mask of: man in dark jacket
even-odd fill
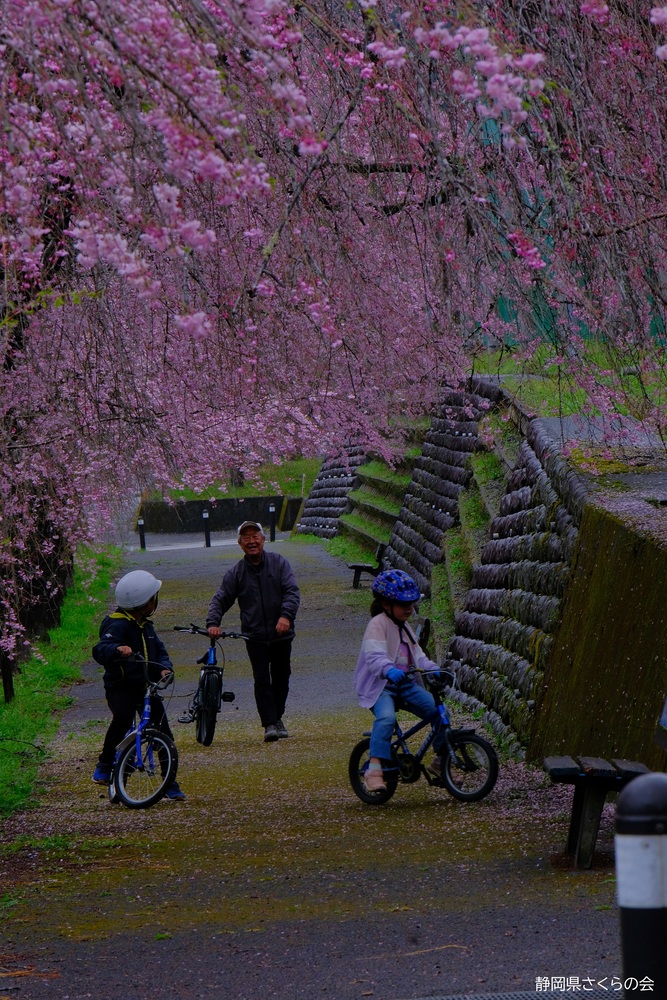
[[[135,713],[141,714],[146,686],[146,670],[151,681],[173,674],[173,667],[164,644],[157,634],[150,618],[157,608],[161,581],[146,571],[136,570],[125,575],[117,584],[115,594],[118,606],[115,611],[103,619],[99,632],[100,638],[92,652],[93,657],[104,669],[103,680],[107,701],[112,713],[112,717],[92,780],[98,784],[109,785],[117,746],[134,723]],[[154,697],[151,704],[151,722],[173,740],[162,700]],[[185,796],[175,781],[167,788],[166,797],[175,800],[184,800]]]
[[[220,623],[224,614],[238,600],[243,632],[250,637],[246,644],[253,672],[255,700],[267,743],[289,736],[283,721],[291,671],[291,648],[294,635],[294,623],[300,601],[299,588],[289,562],[277,552],[264,552],[265,536],[261,524],[254,521],[246,521],[238,527],[238,542],[245,556],[226,573],[218,590],[211,601],[206,622],[209,634],[214,638],[221,634]]]

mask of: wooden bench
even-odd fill
[[[348,564],[348,568],[354,571],[352,586],[354,589],[358,589],[360,584],[361,574],[365,572],[370,574],[372,577],[376,577],[384,568],[384,554],[386,547],[385,543],[380,543],[377,548],[375,553],[376,565],[361,563]]]
[[[590,868],[597,839],[603,809],[607,794],[619,791],[638,775],[649,772],[649,768],[638,762],[615,759],[610,761],[594,757],[551,756],[544,759],[544,768],[554,783],[574,784],[574,794],[566,853],[573,856],[576,868]]]

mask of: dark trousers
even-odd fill
[[[275,724],[284,714],[289,688],[289,680],[291,672],[291,655],[292,639],[273,642],[269,644],[258,642],[248,641],[246,645],[253,672],[255,700],[262,725],[266,727]]]
[[[117,746],[132,727],[136,715],[140,716],[143,710],[143,693],[120,688],[106,692],[106,699],[112,714],[112,720],[107,731],[99,758],[99,764],[112,768],[115,758]],[[155,696],[151,701],[151,724],[173,740],[173,735],[170,729],[162,700]]]

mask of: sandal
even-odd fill
[[[365,784],[368,791],[371,792],[386,790],[386,785],[382,770],[379,768],[372,770],[368,769],[365,774],[364,779]]]

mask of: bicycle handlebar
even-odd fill
[[[456,680],[456,676],[452,670],[443,667],[426,670],[417,667],[413,667],[406,672],[406,677],[418,674],[429,679],[430,683],[439,682],[443,685],[447,685],[454,686]]]
[[[188,626],[173,626],[173,630],[179,632],[186,632],[192,634],[197,634],[211,638],[207,629],[204,629],[192,623]],[[230,638],[240,638],[246,640],[250,639],[250,637],[242,633],[236,632],[229,632],[221,631],[219,638],[223,639]]]
[[[173,683],[175,678],[175,673],[172,668],[168,668],[156,661],[146,660],[144,656],[140,653],[133,653],[130,659],[143,664],[145,681],[148,687],[156,690],[163,690]],[[167,676],[162,676],[157,680],[151,680],[148,675],[148,666],[158,667],[161,671],[168,670]]]

